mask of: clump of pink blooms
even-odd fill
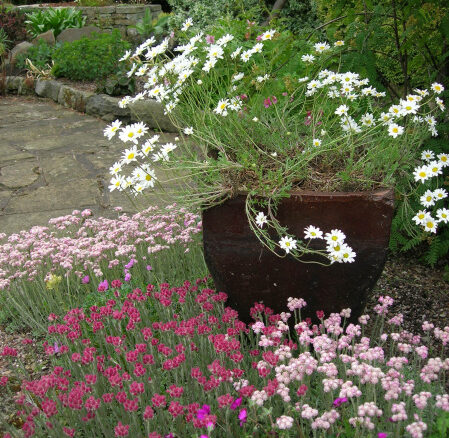
[[[192,240],[194,235],[201,232],[201,220],[199,216],[171,205],[161,212],[159,207],[151,207],[134,215],[122,214],[120,207],[116,207],[118,218],[93,217],[91,210],[75,211],[70,215],[50,219],[48,227],[35,226],[29,230],[7,236],[0,232],[0,290],[8,289],[14,279],[36,280],[43,271],[47,274],[46,281],[52,273],[76,274],[80,279],[86,279],[86,272],[90,272],[100,278],[106,274],[108,269],[112,269],[125,261],[136,257],[138,250],[144,251],[150,256],[155,253],[168,248],[178,242],[186,247]]]
[[[18,415],[25,421],[19,436],[79,437],[90,436],[143,437],[242,436],[254,432],[254,436],[355,436],[388,438],[409,436],[417,438],[431,432],[438,417],[449,412],[449,395],[444,392],[444,376],[449,369],[449,359],[430,357],[431,351],[422,349],[424,338],[401,328],[401,317],[396,318],[389,326],[392,331],[367,337],[365,333],[369,318],[365,314],[348,325],[349,309],[326,316],[320,312],[320,325],[301,319],[300,309],[306,305],[305,300],[291,299],[288,303],[289,313],[276,314],[261,303],[255,303],[251,313],[255,322],[248,326],[239,320],[236,310],[225,306],[226,294],[206,288],[207,278],[192,284],[187,281],[178,288],[164,283],[157,288],[150,284],[86,311],[75,307],[62,317],[52,316],[44,348],[54,365],[51,372],[34,381],[23,380],[21,394],[17,395]],[[386,322],[393,299],[380,296],[373,323],[379,328]],[[442,333],[449,333],[449,327],[439,330],[424,322],[426,336],[433,336],[444,352],[448,340]],[[14,363],[18,351],[7,346],[0,353]],[[120,291],[121,281],[115,280],[110,283]]]

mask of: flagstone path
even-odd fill
[[[108,168],[118,160],[125,145],[117,139],[110,141],[102,135],[106,123],[102,120],[61,107],[50,100],[33,97],[0,97],[0,231],[8,234],[17,232],[35,225],[46,225],[50,218],[71,213],[75,209],[90,208],[96,216],[110,216],[114,214],[113,207],[122,206],[125,211],[132,212],[136,209],[125,194],[114,191],[110,193],[108,189],[109,179]],[[166,141],[173,141],[174,134],[164,134],[160,137]]]

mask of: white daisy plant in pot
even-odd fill
[[[140,99],[154,99],[162,104],[166,114],[179,129],[181,139],[177,144],[161,143],[159,136],[150,136],[143,124],[122,125],[117,121],[106,128],[105,135],[111,138],[117,134],[127,148],[119,162],[111,168],[111,190],[128,190],[137,196],[166,182],[158,180],[154,168],[160,166],[171,169],[179,200],[185,204],[196,204],[206,209],[244,192],[246,196],[246,211],[250,227],[265,246],[280,256],[290,255],[299,259],[304,255],[319,255],[316,261],[325,264],[354,262],[356,254],[345,239],[345,230],[320,228],[313,224],[306,226],[303,236],[293,236],[276,218],[276,206],[295,189],[326,192],[352,192],[394,187],[400,181],[423,181],[442,172],[444,167],[443,158],[427,157],[424,165],[416,168],[420,147],[427,138],[437,135],[437,118],[445,108],[440,95],[444,89],[443,85],[433,82],[428,89],[418,89],[394,103],[357,73],[338,70],[345,47],[344,41],[312,43],[296,39],[292,34],[271,29],[257,31],[254,26],[249,33],[244,23],[219,23],[207,35],[195,29],[195,24],[188,20],[176,37],[179,44],[170,52],[168,38],[157,44],[152,38],[122,57],[130,66],[130,75],[140,75],[146,80],[144,90],[135,97],[125,97],[119,104],[124,107]],[[433,233],[437,222],[446,220],[447,209],[436,210],[435,226],[429,223],[429,211],[424,209],[416,220]],[[431,195],[432,202],[447,196],[445,190]],[[185,181],[185,191],[178,186],[181,180]]]

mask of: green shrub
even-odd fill
[[[16,44],[26,39],[25,20],[25,15],[17,10],[12,10],[11,8],[3,6],[0,1],[0,29],[2,29],[8,40],[5,46],[7,48],[11,48]]]
[[[92,34],[91,38],[86,37],[70,43],[65,43],[53,53],[53,59],[55,63],[53,70],[53,74],[57,77],[65,77],[72,80],[99,80],[115,72],[117,68],[117,61],[124,53],[129,48],[130,44],[122,39],[119,31],[115,30],[110,34]]]
[[[31,47],[26,53],[22,53],[17,56],[16,61],[16,66],[21,69],[27,68],[26,61],[27,57],[32,62],[34,66],[41,70],[47,68],[47,65],[51,65],[52,55],[55,50],[57,46],[48,45],[45,41],[41,39],[36,46]]]
[[[52,29],[56,38],[63,30],[69,28],[80,28],[84,26],[86,19],[81,15],[81,11],[73,8],[65,8],[57,9],[50,8],[26,14],[27,18],[26,22],[28,33],[34,38],[40,34]]]

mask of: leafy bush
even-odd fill
[[[44,69],[47,68],[47,65],[51,65],[52,55],[55,50],[57,46],[48,45],[45,41],[41,39],[36,46],[31,47],[26,53],[22,53],[17,56],[16,61],[16,66],[21,69],[27,68],[26,61],[27,58],[30,59],[34,66],[40,69]]]
[[[110,34],[93,34],[91,38],[86,37],[70,43],[65,43],[53,53],[53,59],[55,63],[53,74],[57,77],[64,77],[74,80],[96,80],[104,78],[116,70],[118,60],[131,45],[122,39],[119,30],[115,30]]]
[[[8,40],[8,47],[12,47],[16,44],[27,39],[27,36],[25,26],[25,16],[19,11],[10,9],[5,7],[0,4],[0,29],[2,29],[6,35]]]
[[[69,28],[80,28],[84,26],[86,19],[81,15],[81,11],[73,8],[67,8],[57,9],[49,8],[45,10],[38,10],[38,11],[26,14],[27,18],[26,24],[29,34],[34,38],[40,34],[52,29],[56,38],[63,30]]]
[[[130,26],[130,28],[135,29],[139,35],[143,38],[147,38],[152,35],[158,38],[168,33],[169,26],[169,22],[172,16],[172,14],[161,13],[156,19],[152,20],[151,13],[147,8],[146,10],[143,19],[134,26]]]

